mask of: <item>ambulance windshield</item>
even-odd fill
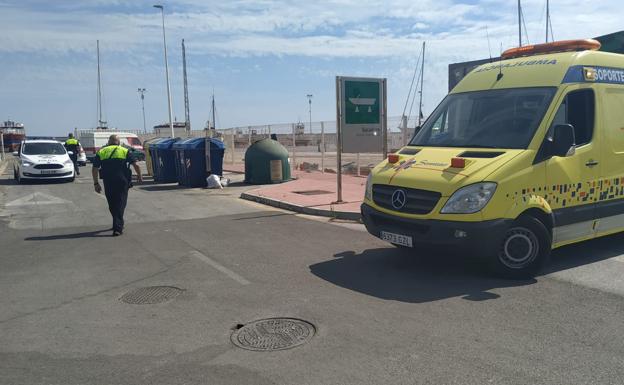
[[[448,147],[526,149],[542,119],[556,91],[556,87],[542,87],[538,88],[524,88],[478,91],[448,95],[429,118],[415,137],[411,140],[410,145],[415,146]]]

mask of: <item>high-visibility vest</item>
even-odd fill
[[[78,145],[78,140],[74,138],[72,138],[68,139],[65,143],[65,145]]]
[[[97,151],[96,156],[102,161],[110,159],[118,159],[122,160],[127,159],[128,149],[122,146],[114,145],[110,145],[103,147]]]

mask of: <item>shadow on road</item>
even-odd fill
[[[422,303],[460,296],[463,299],[471,301],[482,301],[496,299],[499,295],[487,291],[497,288],[522,286],[536,283],[534,279],[519,281],[500,279],[487,276],[485,266],[472,260],[453,255],[431,252],[421,255],[413,255],[417,253],[393,248],[379,248],[366,250],[359,254],[352,251],[343,252],[335,255],[333,260],[311,265],[310,269],[313,274],[336,285],[378,298],[411,303]]]
[[[559,248],[553,251],[550,262],[543,270],[540,275],[544,275],[598,262],[624,254],[624,233],[612,235]]]
[[[4,179],[0,179],[0,185],[17,185],[17,181],[16,181],[12,178],[8,179],[10,178]]]
[[[166,184],[164,185],[158,185],[142,186],[142,185],[138,187],[139,189],[147,191],[168,191],[182,189],[186,188],[177,184]]]
[[[109,237],[113,234],[101,234],[112,230],[108,229],[105,230],[93,231],[77,233],[63,234],[54,235],[46,236],[40,236],[28,237],[23,240],[28,241],[41,241],[60,240],[73,239],[86,238]]]
[[[499,295],[487,291],[497,288],[525,286],[536,283],[535,279],[520,281],[501,279],[489,275],[486,266],[472,259],[437,252],[425,252],[407,251],[389,247],[366,250],[359,254],[352,251],[346,251],[335,255],[334,259],[309,266],[311,273],[338,286],[383,299],[414,303],[429,302],[459,296],[466,300],[479,301],[499,298]],[[553,251],[550,263],[545,266],[539,275],[545,275],[595,263],[624,254],[624,233],[559,248]]]

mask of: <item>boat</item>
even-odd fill
[[[2,133],[2,139],[5,151],[10,152],[17,151],[21,142],[25,139],[25,131],[24,124],[16,122],[11,120],[3,121],[3,123],[0,127],[0,133]]]

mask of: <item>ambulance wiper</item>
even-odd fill
[[[468,145],[463,145],[460,147],[471,148],[484,148],[495,149],[500,148],[495,146],[481,145],[476,145],[470,144]]]

